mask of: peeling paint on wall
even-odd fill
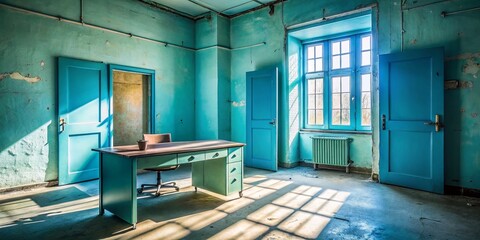
[[[448,80],[444,82],[444,87],[446,90],[461,89],[473,88],[473,84],[474,85],[472,81],[453,80]]]
[[[478,63],[473,59],[475,58],[470,58],[472,59],[468,59],[466,65],[464,65],[463,72],[466,74],[472,74],[474,78],[477,78],[477,74],[480,70],[480,63]]]
[[[448,57],[445,58],[445,61],[462,60],[477,58],[480,58],[480,52],[476,52],[478,53],[466,53],[454,56]]]
[[[8,77],[12,79],[19,80],[23,80],[30,83],[35,83],[41,80],[41,78],[37,76],[35,77],[30,77],[29,75],[23,76],[21,73],[17,72],[13,72],[11,73],[1,73],[0,76],[0,80],[4,80],[3,79]]]
[[[232,106],[237,107],[242,107],[246,105],[246,104],[245,100],[242,100],[238,102],[234,101],[232,102]]]

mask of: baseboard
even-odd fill
[[[37,183],[22,185],[13,187],[3,188],[0,189],[0,194],[3,194],[12,192],[21,191],[38,188],[45,187],[47,187],[58,186],[58,182],[59,181],[55,180],[53,181],[52,181]]]
[[[282,162],[278,162],[278,165],[283,168],[291,168],[295,167],[299,165],[299,162],[288,163]]]
[[[358,173],[362,174],[366,174],[371,175],[372,173],[372,169],[368,168],[359,167],[355,167],[351,166],[350,168],[350,172]],[[318,169],[336,170],[345,172],[345,167],[336,166],[324,165],[317,165]],[[301,166],[312,167],[313,169],[313,163],[309,162],[302,161],[299,165]]]
[[[450,195],[459,195],[473,197],[480,198],[480,190],[476,189],[472,189],[455,186],[451,186],[445,185],[445,194]]]

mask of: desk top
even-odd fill
[[[118,155],[130,158],[143,157],[147,157],[159,155],[164,155],[178,153],[182,153],[211,150],[225,148],[242,147],[246,144],[241,143],[222,140],[204,140],[200,141],[188,141],[170,142],[164,143],[148,144],[147,149],[145,150],[138,150],[138,146],[136,145],[119,146],[104,148],[96,148],[91,150],[102,153],[106,153]]]

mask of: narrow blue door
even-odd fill
[[[277,170],[277,106],[277,90],[278,68],[275,69],[247,72],[246,77],[247,96],[246,101],[246,138],[246,148],[245,165],[251,167],[275,171]]]
[[[99,153],[90,151],[92,148],[105,147],[109,146],[109,140],[108,136],[109,128],[109,105],[108,88],[107,67],[104,63],[92,62],[67,58],[59,58],[58,65],[58,105],[59,127],[58,131],[59,141],[58,155],[59,157],[59,184],[61,185],[94,179],[99,177]]]
[[[442,122],[444,115],[444,85],[443,48],[436,48],[384,55],[380,56],[380,174],[380,182],[443,194],[444,190],[444,134]]]

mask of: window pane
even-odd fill
[[[322,71],[323,69],[323,59],[319,58],[321,59],[316,59],[316,64],[315,71]]]
[[[308,94],[312,94],[315,93],[315,79],[312,79],[308,80]]]
[[[362,87],[361,91],[364,92],[369,92],[370,90],[370,84],[371,86],[370,79],[370,74],[365,74],[361,76],[361,81]]]
[[[340,54],[340,42],[336,42],[332,43],[332,55],[336,55]]]
[[[340,56],[333,56],[332,61],[332,69],[339,69],[340,67]]]
[[[341,91],[344,92],[350,92],[350,77],[346,76],[345,76],[341,78]]]
[[[314,70],[314,62],[316,62],[312,59],[313,60],[308,60],[307,72],[314,72],[315,68]]]
[[[316,58],[320,58],[323,57],[323,46],[321,45],[317,46],[316,45],[315,50],[316,51],[315,56]]]
[[[371,52],[369,51],[364,51],[366,52],[362,52],[361,66],[367,66],[371,64]]]
[[[341,108],[340,101],[340,94],[336,93],[337,94],[332,94],[332,109],[339,109]]]
[[[340,113],[342,114],[341,121],[341,125],[350,125],[350,111],[348,110],[344,110]]]
[[[341,100],[342,105],[342,109],[350,109],[350,94],[348,93],[342,93],[342,102]]]
[[[324,124],[323,117],[323,110],[317,110],[316,113],[316,124],[318,125],[322,125]]]
[[[364,36],[366,37],[362,37],[362,43],[361,50],[370,50],[371,48],[371,37],[369,36]]]
[[[371,104],[370,93],[368,92],[366,93],[362,93],[361,105],[362,109],[367,109],[371,108]]]
[[[308,95],[308,103],[307,108],[310,109],[315,109],[315,95]]]
[[[308,113],[308,124],[311,125],[315,124],[315,110],[309,110]]]
[[[314,54],[314,47],[312,46],[310,47],[308,47],[307,58],[308,59],[313,59],[315,57]]]
[[[346,55],[341,55],[341,68],[349,68],[350,66],[350,54],[344,54]]]
[[[337,93],[340,92],[340,79],[342,78],[338,77],[333,77],[332,80],[332,91],[333,93]]]
[[[347,41],[342,41],[341,44],[341,53],[349,53],[350,51],[350,40],[345,40]]]
[[[316,103],[315,108],[317,109],[321,109],[325,108],[323,106],[323,94],[318,94],[320,95],[316,95]]]
[[[321,77],[320,79],[316,79],[316,93],[323,93],[323,80]]]
[[[341,111],[339,110],[332,110],[332,124],[337,125],[341,124],[340,123],[340,117]]]
[[[362,109],[362,114],[361,125],[364,126],[370,126],[371,124],[371,110],[369,109]]]

